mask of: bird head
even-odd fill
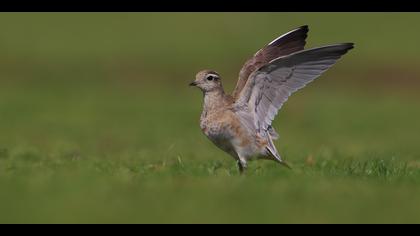
[[[209,70],[202,70],[196,74],[196,79],[188,85],[193,86],[200,88],[203,92],[209,92],[218,89],[222,88],[222,86],[220,76],[217,72]]]

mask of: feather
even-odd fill
[[[338,59],[354,46],[352,43],[344,43],[305,50],[297,52],[271,60],[270,62],[251,74],[246,84],[237,99],[235,104],[239,107],[248,107],[249,111],[253,112],[255,126],[260,132],[272,130],[271,124],[278,111],[287,100],[291,94],[302,88],[315,79],[336,63]]]
[[[309,30],[307,25],[305,25],[290,31],[280,36],[258,51],[254,55],[254,56],[247,60],[240,71],[238,81],[236,86],[232,94],[233,98],[237,98],[245,85],[249,77],[252,73],[268,63],[272,60],[276,58],[290,54],[298,51],[303,50],[306,43],[307,34]]]

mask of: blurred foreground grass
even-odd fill
[[[320,223],[367,222],[420,223],[420,207],[417,203],[420,196],[420,149],[418,143],[420,113],[418,92],[420,70],[415,66],[420,57],[416,50],[420,34],[412,27],[420,18],[418,13],[251,13],[129,13],[122,14],[112,13],[1,13],[0,18],[2,33],[0,41],[0,140],[0,223],[78,222],[83,223],[201,222],[224,223],[263,222],[272,223],[297,222]],[[236,76],[244,60],[272,38],[302,24],[309,24],[311,30],[308,39],[309,46],[348,41],[356,42],[356,48],[321,78],[289,99],[274,123],[281,137],[276,144],[280,152],[295,168],[291,171],[270,162],[252,162],[247,176],[239,176],[234,161],[215,147],[202,135],[198,125],[202,99],[200,92],[186,86],[198,69],[211,68],[222,73],[228,91],[236,83]]]

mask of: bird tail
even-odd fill
[[[270,154],[271,154],[275,161],[290,169],[291,169],[290,165],[282,159],[277,150],[272,140],[272,138],[269,132],[270,131],[267,131],[268,143],[267,147],[266,147]]]

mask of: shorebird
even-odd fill
[[[318,77],[336,63],[339,58],[353,48],[353,43],[341,43],[304,50],[309,26],[305,25],[290,31],[278,37],[257,52],[249,59],[245,63],[239,73],[239,78],[232,94],[226,94],[222,86],[221,77],[215,70],[203,70],[197,73],[195,79],[190,85],[200,88],[204,97],[203,108],[200,119],[200,127],[203,133],[218,147],[229,154],[236,160],[241,175],[246,168],[248,160],[263,159],[272,160],[284,165],[289,166],[282,158],[272,141],[278,139],[279,135],[272,126],[272,122],[280,109],[291,94],[300,89]]]

